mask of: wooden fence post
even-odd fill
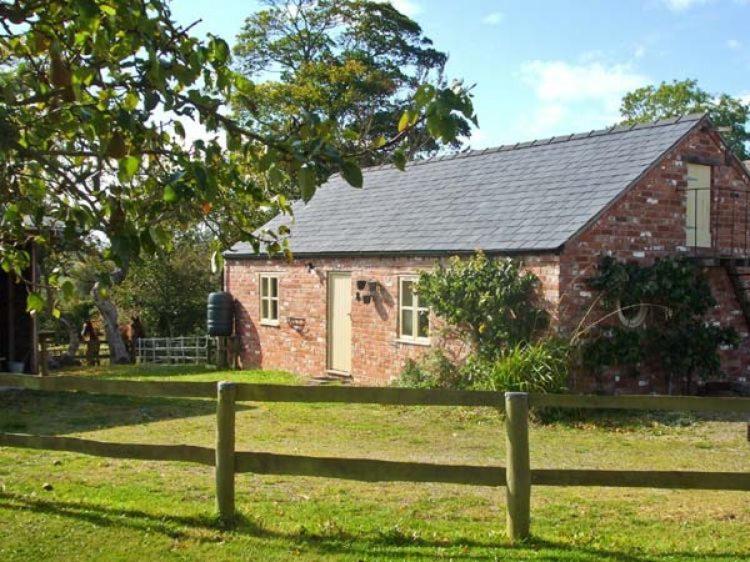
[[[234,479],[235,467],[235,407],[236,385],[230,382],[219,382],[217,386],[217,412],[215,477],[216,485],[216,503],[219,516],[223,522],[229,523],[233,521],[235,513],[235,483]]]
[[[227,343],[227,337],[223,336],[219,336],[217,339],[217,369],[228,369],[228,359],[227,354],[228,350]]]
[[[507,533],[511,541],[523,540],[529,536],[530,522],[530,507],[531,479],[528,428],[528,394],[520,392],[505,392],[506,435],[507,451],[506,473],[507,521]]]

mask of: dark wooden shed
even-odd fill
[[[0,372],[9,370],[8,362],[13,361],[22,362],[24,371],[28,373],[37,373],[39,368],[38,359],[38,331],[36,319],[26,311],[26,301],[29,290],[27,284],[0,270]],[[30,267],[24,274],[24,279],[33,281],[37,279],[38,274],[36,249],[32,247],[31,252],[32,258]]]

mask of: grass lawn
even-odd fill
[[[0,450],[0,560],[450,560],[609,560],[627,562],[659,560],[750,560],[750,493],[589,488],[533,488],[531,541],[511,547],[504,535],[505,509],[504,489],[436,484],[372,484],[313,478],[237,475],[237,499],[241,522],[234,530],[223,530],[214,519],[213,477],[211,468],[188,464],[105,459],[65,453],[4,448]],[[237,449],[288,453],[473,464],[504,464],[504,429],[497,413],[489,409],[242,403],[237,414]],[[668,418],[604,417],[596,423],[533,425],[530,433],[532,467],[750,471],[750,449],[744,423],[673,415]],[[214,403],[207,400],[133,398],[24,391],[0,393],[0,431],[81,436],[106,441],[214,445]],[[269,372],[220,373],[199,368],[145,368],[126,366],[83,371],[84,375],[150,379],[263,381],[287,384],[298,382],[289,374]]]

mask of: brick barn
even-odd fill
[[[254,254],[250,247],[239,243],[226,253],[225,286],[235,297],[243,366],[286,370],[308,376],[337,375],[364,384],[385,384],[398,375],[407,358],[417,358],[435,344],[434,319],[411,290],[416,274],[450,255],[468,255],[481,248],[488,255],[514,256],[542,280],[543,294],[564,332],[575,327],[594,299],[584,283],[603,255],[646,264],[664,256],[687,255],[705,267],[718,305],[712,313],[715,320],[734,327],[743,339],[739,348],[722,352],[722,370],[732,379],[745,381],[750,369],[750,344],[744,279],[750,280],[748,226],[750,176],[705,116],[697,115],[633,126],[623,126],[413,162],[404,173],[389,165],[366,169],[364,189],[352,188],[336,175],[307,203],[294,204],[294,218],[276,217],[268,227],[290,224],[293,261]],[[638,381],[612,374],[607,384],[610,391],[653,391],[659,377],[642,376]]]

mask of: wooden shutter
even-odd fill
[[[688,246],[699,247],[711,247],[711,167],[706,165],[688,164],[688,184],[686,194],[687,201],[686,210],[686,237]]]

